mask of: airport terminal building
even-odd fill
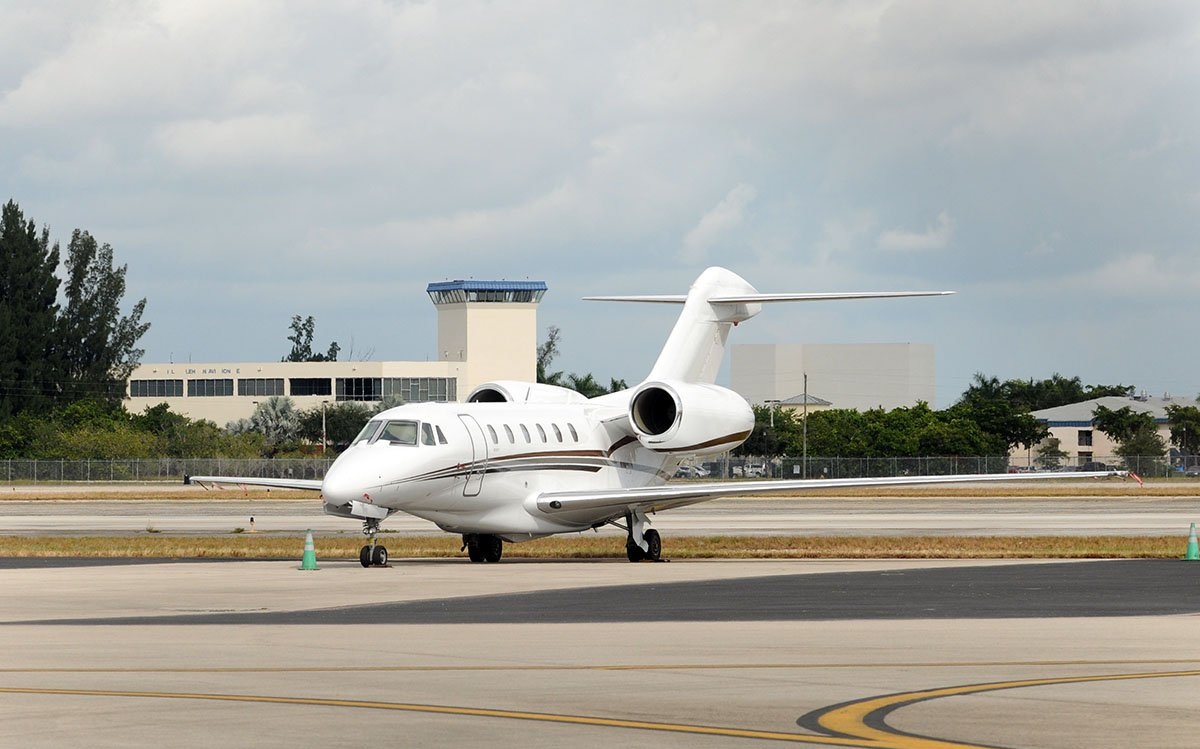
[[[537,307],[548,287],[544,281],[454,281],[430,283],[426,290],[437,310],[439,361],[237,362],[183,363],[145,363],[134,369],[127,383],[128,410],[135,413],[161,403],[190,418],[211,420],[219,425],[250,416],[260,401],[272,396],[289,396],[300,410],[343,401],[377,402],[395,397],[405,402],[458,401],[483,382],[501,379],[532,380],[536,379]]]

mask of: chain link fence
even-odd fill
[[[1073,471],[1131,470],[1144,477],[1200,477],[1200,459],[1183,460],[1154,457],[1121,458],[1114,456],[1099,457],[1080,464],[1046,468],[1024,459],[1005,456],[973,457],[900,457],[886,458],[798,457],[766,458],[724,456],[720,459],[694,464],[703,467],[708,478],[844,478],[1028,472],[1044,470]],[[118,460],[35,460],[13,459],[0,460],[0,481],[7,483],[131,482],[182,482],[184,475],[207,475],[297,479],[321,479],[334,459],[315,457],[296,459],[140,459]]]
[[[182,482],[184,475],[210,475],[297,479],[322,479],[333,458],[319,458],[293,459],[139,459],[117,460],[30,460],[14,459],[0,460],[0,479],[7,483],[132,482]]]

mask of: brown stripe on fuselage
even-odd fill
[[[701,443],[684,447],[667,449],[659,448],[650,448],[657,452],[684,452],[702,449],[719,445],[735,441],[744,441],[751,434],[750,430],[733,434],[711,440]]]

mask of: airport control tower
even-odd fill
[[[428,284],[427,291],[438,312],[438,354],[441,361],[462,362],[465,370],[459,384],[459,398],[464,399],[469,391],[486,381],[508,379],[533,382],[536,378],[537,326],[537,307],[548,287],[544,281],[504,281],[457,280]]]

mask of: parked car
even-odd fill
[[[675,472],[675,478],[703,478],[709,476],[709,471],[702,466],[688,465],[680,465]]]
[[[756,464],[748,463],[741,466],[733,466],[732,473],[734,477],[751,478],[761,478],[770,475],[770,467],[766,464]]]
[[[1114,470],[1113,466],[1101,462],[1089,461],[1078,466],[1077,470],[1083,472],[1090,472]]]

